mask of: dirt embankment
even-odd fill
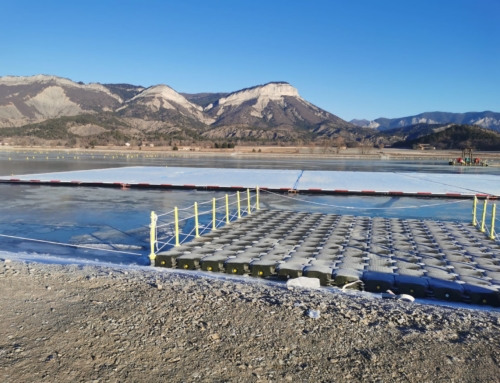
[[[121,154],[152,154],[183,157],[218,156],[241,156],[251,158],[291,158],[319,160],[326,159],[355,159],[370,160],[374,159],[387,160],[439,160],[448,165],[448,160],[461,157],[461,151],[448,150],[426,151],[403,149],[374,149],[362,154],[358,148],[342,150],[337,153],[331,151],[326,152],[321,148],[295,147],[257,146],[243,146],[230,149],[221,149],[193,147],[185,146],[173,151],[171,147],[140,147],[132,146],[128,147],[116,146],[96,147],[92,149],[60,147],[56,148],[36,146],[31,147],[11,146],[3,146],[0,150],[11,151],[50,152],[68,152],[84,154],[106,153]],[[500,159],[500,152],[478,152],[473,155],[488,161],[493,164],[497,164]]]
[[[0,327],[0,374],[2,382],[78,382],[82,381],[175,382],[320,382],[349,381],[418,382],[445,381],[494,382],[500,380],[500,314],[493,313],[425,306],[328,291],[288,290],[282,286],[241,280],[220,280],[191,274],[92,267],[65,266],[1,262],[0,267],[1,308]],[[306,309],[320,309],[320,319],[311,319],[306,314]]]

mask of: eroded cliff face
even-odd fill
[[[220,98],[216,104],[217,105],[212,104],[205,108],[205,112],[215,108],[220,116],[223,112],[220,110],[231,107],[236,107],[240,106],[246,102],[252,100],[257,100],[253,106],[255,117],[263,117],[262,113],[271,100],[275,101],[282,104],[285,96],[290,96],[300,98],[298,90],[287,83],[270,83],[264,85],[246,89],[232,93],[226,97]]]
[[[63,116],[73,116],[88,112],[93,113],[103,111],[110,111],[122,104],[122,99],[100,84],[80,84],[61,77],[42,75],[26,77],[20,77],[10,76],[0,77],[0,127],[13,126],[20,126],[30,123],[38,122]]]
[[[246,89],[232,93],[207,106],[204,110],[215,118],[214,126],[222,126],[243,125],[262,128],[283,127],[289,127],[310,128],[322,123],[329,123],[333,125],[341,124],[345,127],[352,127],[352,125],[304,100],[299,94],[298,90],[289,84],[281,82],[279,83],[271,83]]]
[[[129,100],[121,107],[116,110],[125,115],[134,113],[133,109],[142,106],[148,111],[153,114],[166,110],[178,113],[184,116],[195,120],[207,125],[213,123],[215,120],[203,112],[203,108],[188,101],[185,97],[166,85],[157,85],[144,90],[136,96]]]

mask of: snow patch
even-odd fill
[[[298,277],[297,278],[289,279],[286,284],[287,288],[291,288],[296,287],[314,289],[318,289],[322,286],[320,286],[320,281],[318,278]]]
[[[423,118],[421,118],[413,117],[411,121],[411,125],[419,124],[420,123],[433,124],[437,124],[437,122],[431,119]]]
[[[471,122],[472,124],[480,126],[484,128],[490,128],[494,126],[500,126],[500,120],[490,117],[485,117],[481,119],[479,119],[476,121],[472,120]]]

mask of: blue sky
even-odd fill
[[[272,81],[287,81],[297,88],[305,99],[347,120],[354,118],[402,117],[428,111],[464,112],[490,110],[500,112],[500,0],[392,0],[296,1],[292,0],[132,1],[127,0],[113,1],[29,1],[17,0],[3,2],[0,14],[0,75],[52,74],[84,82],[129,83],[147,86],[164,83],[181,92],[231,91]]]

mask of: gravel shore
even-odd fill
[[[4,382],[322,382],[350,381],[411,382],[500,382],[500,313],[434,306],[378,299],[362,294],[300,289],[289,290],[283,285],[247,279],[219,279],[205,275],[180,272],[105,267],[56,265],[2,261],[0,265],[1,312],[0,321],[0,379]],[[314,320],[307,315],[308,310],[320,310],[320,317]]]

